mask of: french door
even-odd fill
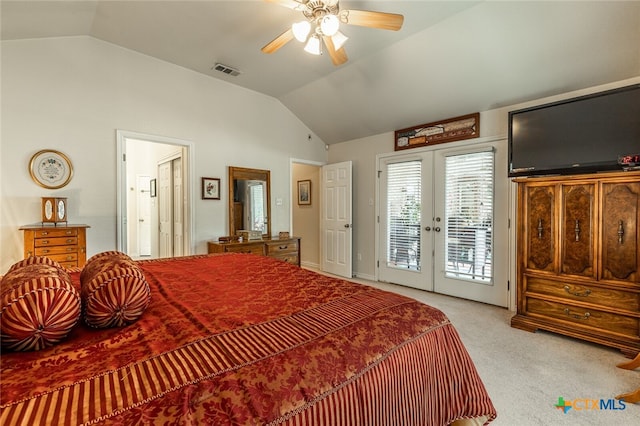
[[[508,188],[505,141],[491,142],[396,155],[379,158],[379,248],[378,279],[384,281],[507,307],[508,299]]]

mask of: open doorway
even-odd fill
[[[291,163],[291,222],[292,235],[301,238],[301,266],[319,270],[320,265],[320,175],[321,163],[312,162],[301,160],[292,160]],[[308,182],[309,182],[310,197],[306,203],[298,204],[298,182]]]
[[[137,259],[144,259],[187,255],[192,253],[193,213],[192,203],[194,198],[192,194],[193,186],[192,168],[189,164],[193,148],[191,143],[175,139],[122,131],[117,131],[118,145],[117,232],[117,249]]]

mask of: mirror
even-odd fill
[[[237,230],[250,230],[261,231],[264,237],[271,237],[270,212],[271,207],[270,198],[270,171],[266,170],[235,167],[230,166],[228,171],[229,193],[229,235],[236,235]]]

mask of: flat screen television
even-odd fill
[[[509,112],[509,128],[508,132],[509,152],[509,176],[524,176],[589,173],[603,171],[623,169],[623,165],[619,164],[619,155],[640,154],[640,83],[629,86],[561,101]]]

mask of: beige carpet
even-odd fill
[[[632,371],[618,369],[615,365],[628,359],[617,350],[546,332],[531,333],[510,327],[510,318],[514,314],[506,309],[394,285],[357,280],[365,284],[406,295],[440,309],[446,313],[457,329],[479,372],[497,410],[498,418],[490,425],[498,426],[555,425],[595,425],[640,426],[640,404],[626,404],[625,409],[618,400],[607,407],[616,409],[591,409],[592,405],[600,406],[600,400],[613,400],[614,396],[640,387],[640,370]],[[576,402],[577,406],[565,412],[557,407],[559,397]]]

